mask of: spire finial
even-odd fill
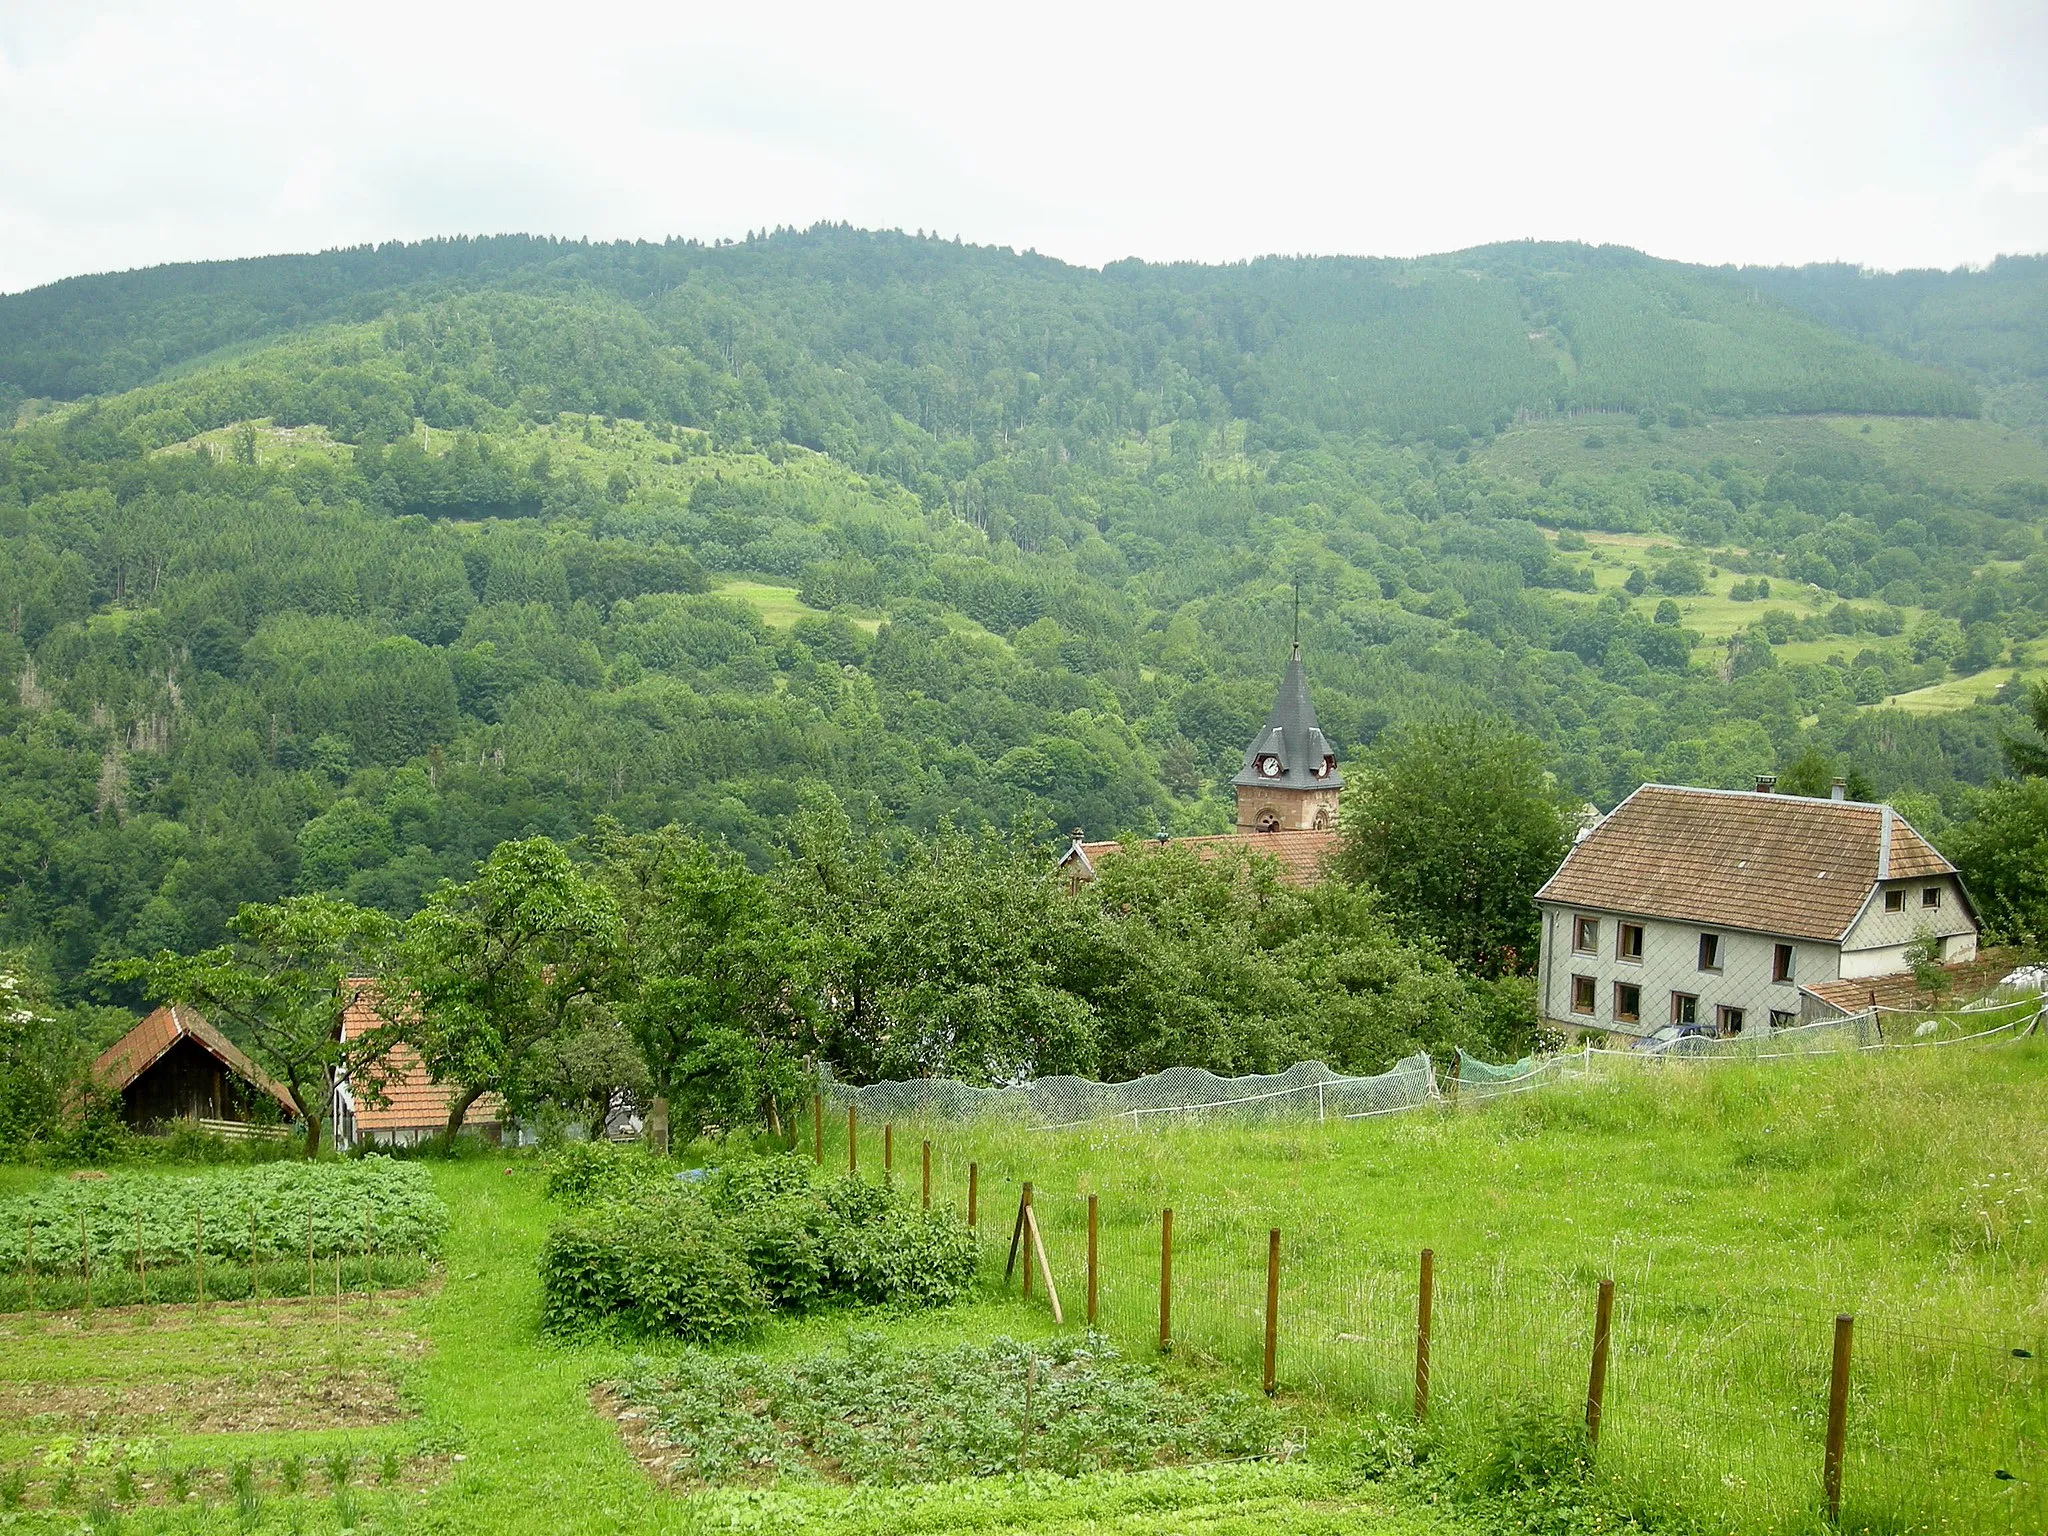
[[[1298,654],[1300,647],[1300,579],[1297,575],[1294,581],[1293,602],[1293,633],[1292,640],[1293,650]]]

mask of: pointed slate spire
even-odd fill
[[[1295,642],[1268,722],[1246,751],[1243,767],[1232,783],[1244,787],[1264,786],[1291,789],[1337,789],[1344,783],[1332,748],[1320,730],[1306,683],[1299,640]]]

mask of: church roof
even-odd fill
[[[1276,859],[1282,884],[1304,888],[1322,880],[1328,860],[1338,849],[1341,834],[1334,830],[1290,830],[1272,832],[1244,832],[1159,839],[1082,841],[1078,832],[1055,866],[1077,883],[1093,880],[1102,859],[1126,853],[1153,854],[1169,848],[1188,849],[1204,862],[1238,852]]]
[[[1233,781],[1236,786],[1296,789],[1338,789],[1344,778],[1336,765],[1334,750],[1320,730],[1306,683],[1299,641],[1295,643],[1268,722],[1245,752],[1243,766]],[[1261,759],[1276,758],[1281,771],[1276,775],[1260,771]],[[1328,773],[1319,775],[1317,770],[1328,763]]]

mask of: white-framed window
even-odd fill
[[[1698,969],[1704,972],[1718,972],[1722,969],[1721,958],[1721,937],[1717,934],[1704,932],[1699,935],[1698,948]]]
[[[1887,890],[1884,894],[1884,909],[1888,914],[1904,913],[1906,902],[1906,893],[1903,888]]]
[[[1577,915],[1573,921],[1573,949],[1576,954],[1598,954],[1600,922],[1598,918]]]

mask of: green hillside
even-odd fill
[[[1114,833],[1227,826],[1229,774],[1271,701],[1299,586],[1302,633],[1323,726],[1351,761],[1398,723],[1446,711],[1487,711],[1538,737],[1565,789],[1606,806],[1648,778],[1733,785],[1815,749],[1936,825],[1999,773],[2015,688],[2048,660],[2048,452],[2031,433],[1979,417],[1979,372],[1857,335],[1748,279],[1604,247],[1507,245],[1414,262],[1274,259],[1221,268],[1120,263],[1098,274],[1033,255],[825,226],[723,246],[462,240],[76,279],[0,300],[0,382],[17,409],[0,442],[0,942],[28,945],[80,996],[97,961],[209,942],[238,901],[320,889],[399,912],[509,836],[686,821],[766,863],[802,784],[817,779],[895,828],[990,820]]]

